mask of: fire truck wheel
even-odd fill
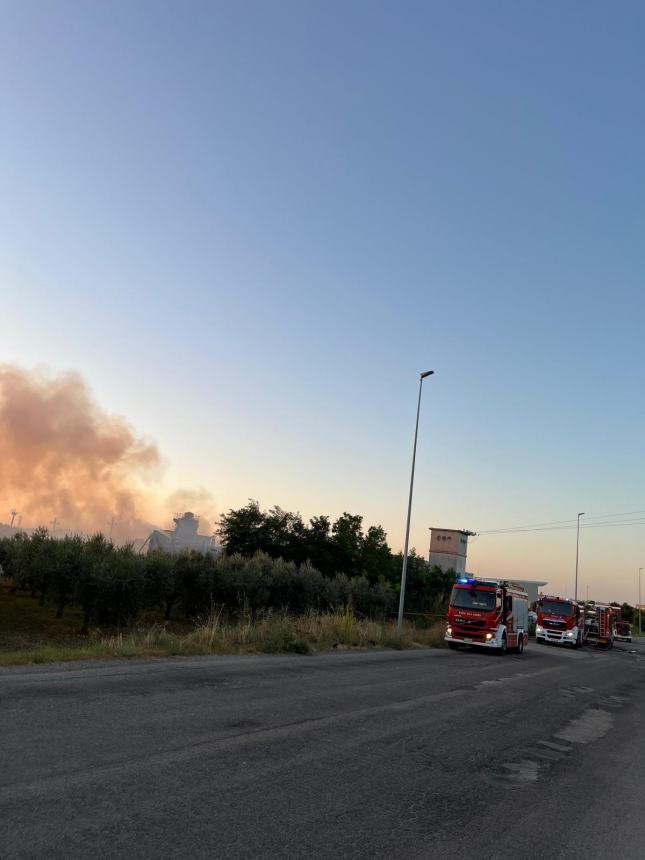
[[[524,650],[524,643],[523,634],[520,634],[518,638],[518,644],[516,650],[516,651],[518,655],[522,655]]]
[[[499,656],[503,656],[506,654],[507,650],[507,640],[506,635],[503,635],[501,642],[501,646],[499,647],[498,652],[497,652]]]

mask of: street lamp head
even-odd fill
[[[423,372],[420,375],[421,379],[423,379],[435,373],[433,372],[435,371],[430,370],[429,371]]]
[[[583,516],[581,515],[585,515],[585,512],[580,512],[579,514],[578,512],[578,517]]]

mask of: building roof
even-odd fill
[[[432,531],[450,532],[467,536],[473,536],[477,533],[466,529],[455,529],[432,526],[427,528]]]

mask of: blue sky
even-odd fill
[[[436,370],[424,394],[412,539],[425,553],[428,524],[482,529],[643,508],[644,167],[645,135],[642,4],[502,2],[45,3],[6,2],[0,38],[2,217],[0,233],[1,351],[3,360],[83,372],[100,404],[158,442],[167,461],[166,485],[204,485],[222,510],[251,498],[310,514],[351,510],[383,524],[397,549],[402,542],[418,370]],[[480,572],[542,576],[565,589],[570,585],[576,546],[568,532],[478,539],[471,549],[472,566]],[[589,531],[581,558],[581,580],[632,599],[634,570],[645,563],[643,528]]]

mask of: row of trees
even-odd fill
[[[335,522],[325,515],[314,516],[306,523],[299,513],[286,511],[277,506],[263,511],[257,501],[249,500],[248,504],[238,509],[232,509],[222,516],[217,530],[225,553],[250,556],[259,551],[273,558],[281,558],[299,565],[308,563],[328,577],[341,572],[351,578],[360,577],[395,594],[398,601],[402,563],[402,553],[393,553],[387,541],[387,535],[380,525],[363,528],[363,517],[345,512]],[[406,607],[409,611],[423,612],[440,610],[446,602],[455,579],[454,571],[443,573],[439,567],[430,568],[426,560],[413,550],[409,555],[407,572]]]
[[[14,589],[26,590],[43,605],[52,605],[59,618],[70,604],[81,607],[85,631],[92,625],[124,626],[134,623],[144,611],[162,612],[166,620],[176,616],[191,618],[206,614],[213,605],[223,605],[232,616],[244,609],[258,610],[272,608],[299,613],[311,610],[326,611],[349,605],[359,614],[368,617],[384,617],[395,612],[398,599],[398,575],[395,582],[375,569],[361,569],[357,561],[349,571],[337,570],[322,572],[306,558],[298,565],[294,559],[280,557],[273,546],[271,554],[262,546],[236,547],[225,539],[226,552],[216,557],[193,552],[171,555],[158,551],[145,556],[137,554],[131,546],[116,547],[100,533],[89,539],[78,537],[53,539],[44,528],[29,535],[23,534],[0,540],[0,563],[3,573],[11,579]],[[409,609],[427,610],[446,597],[453,580],[452,576],[440,575],[430,576],[426,565],[414,555],[410,567],[408,605]],[[396,557],[390,554],[390,564],[394,565]]]
[[[635,607],[625,602],[621,604],[617,602],[612,602],[611,605],[620,609],[620,615],[621,619],[632,624],[638,624],[639,615],[637,606]]]
[[[221,518],[218,529],[221,542],[227,553],[251,556],[259,550],[274,558],[282,558],[300,565],[308,561],[324,575],[331,576],[340,571],[351,577],[364,576],[371,582],[383,582],[395,585],[400,581],[402,558],[401,553],[394,554],[387,543],[387,535],[380,525],[364,529],[362,516],[345,513],[333,522],[326,515],[314,516],[306,524],[299,513],[287,512],[276,506],[263,512],[257,501],[251,500],[246,506],[231,510]],[[413,580],[421,577],[425,582],[429,574],[428,564],[413,551],[408,562],[409,575]],[[451,574],[445,581],[451,585],[455,577]],[[432,572],[435,578],[441,576],[441,571],[437,569]]]

